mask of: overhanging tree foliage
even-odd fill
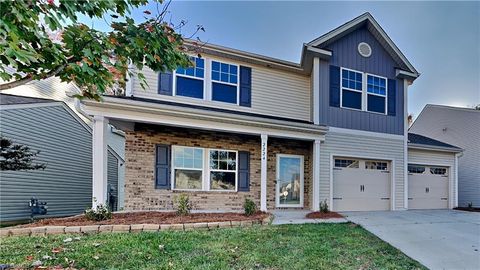
[[[38,163],[34,163],[35,158],[40,152],[32,150],[28,146],[14,143],[9,139],[2,136],[0,138],[0,170],[3,171],[35,170],[41,169],[45,169],[47,165]]]
[[[146,66],[156,71],[172,70],[180,66],[188,66],[190,63],[182,36],[176,32],[183,24],[177,27],[164,21],[168,4],[161,5],[164,0],[157,0],[157,14],[153,16],[151,11],[144,10],[145,21],[137,24],[129,14],[131,9],[145,6],[149,0],[112,0],[92,1],[52,0],[24,0],[20,1],[0,1],[0,76],[6,83],[0,84],[0,90],[12,88],[26,83],[32,80],[39,80],[54,76],[58,77],[65,82],[73,82],[83,91],[78,97],[100,100],[103,93],[117,85],[125,85],[125,74],[136,75],[140,80],[142,87],[146,87],[146,81],[142,73],[134,74],[129,68],[129,64],[136,66],[139,70]],[[79,13],[94,18],[102,18],[109,15],[112,19],[110,32],[102,32],[78,22]],[[13,68],[15,73],[7,72],[6,66]],[[204,29],[200,26],[197,31]]]

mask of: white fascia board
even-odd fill
[[[423,150],[434,151],[447,152],[456,153],[460,153],[464,151],[463,149],[458,149],[446,147],[436,146],[429,146],[425,145],[408,143],[408,149]]]
[[[228,56],[237,58],[244,61],[275,68],[278,68],[291,71],[297,73],[306,73],[300,64],[280,59],[257,54],[239,50],[218,45],[208,43],[201,46],[202,51],[207,54],[216,53],[228,58]],[[188,39],[185,43],[190,46],[193,46],[193,41]]]
[[[375,28],[379,32],[381,36],[393,50],[404,63],[414,74],[419,74],[413,66],[389,37],[386,33],[376,21],[371,14],[367,12],[333,30],[322,36],[308,43],[307,45],[315,47],[339,35],[344,32],[349,30],[366,21],[369,21]]]
[[[194,112],[174,111],[170,108],[140,107],[136,105],[90,102],[86,101],[85,110],[92,115],[100,115],[108,118],[134,122],[140,122],[165,125],[212,130],[258,135],[265,134],[276,137],[301,139],[306,140],[324,140],[324,135],[327,129],[324,127],[319,127],[312,124],[295,124],[284,121],[272,121],[272,123],[262,122],[251,120],[232,118],[232,116],[226,117],[202,114],[197,110]]]
[[[405,79],[412,80],[412,81],[419,77],[421,75],[418,73],[414,73],[410,72],[400,69],[395,69],[396,73],[396,77],[400,79]]]

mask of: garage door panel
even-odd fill
[[[338,200],[334,200],[334,211],[375,211],[390,210],[390,200],[382,200],[378,198],[371,199],[367,198],[354,198],[348,197],[350,198]]]
[[[391,205],[390,190],[390,179],[391,175],[389,171],[372,169],[366,169],[364,161],[360,161],[360,166],[357,168],[334,168],[333,175],[333,211],[361,211],[384,210],[389,210]]]
[[[432,174],[428,166],[423,166],[427,169],[421,173],[409,173],[409,209],[444,209],[448,208],[448,186],[449,180],[448,173],[444,175],[438,174]],[[414,166],[418,167],[418,165],[410,165]]]

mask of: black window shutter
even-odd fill
[[[396,80],[392,79],[388,79],[387,99],[388,111],[388,115],[395,116],[396,114],[396,98],[397,94],[396,87]]]
[[[163,73],[159,73],[158,80],[158,94],[165,95],[169,95],[171,96],[173,92],[172,90],[173,86],[173,76],[172,72],[167,72]]]
[[[330,106],[336,107],[340,107],[340,67],[336,66],[330,65],[330,79],[329,77],[330,83],[330,87],[329,96]]]
[[[239,103],[241,107],[242,106],[251,107],[251,68],[249,67],[240,66],[240,99]]]
[[[238,154],[238,191],[241,192],[246,192],[250,191],[250,153],[246,151],[239,151]]]
[[[156,145],[156,160],[155,169],[156,167],[155,176],[155,188],[160,189],[170,189],[170,157],[171,147],[168,145]]]

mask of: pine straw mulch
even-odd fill
[[[338,218],[342,218],[344,217],[340,214],[336,212],[329,212],[325,213],[321,212],[317,211],[319,212],[312,212],[306,215],[307,218],[314,219],[325,219]]]
[[[168,224],[191,223],[216,222],[229,221],[260,221],[269,216],[269,214],[262,212],[258,212],[251,216],[247,216],[241,213],[192,213],[186,216],[179,216],[174,212],[141,211],[143,212],[136,212],[114,213],[112,219],[101,221],[95,221],[87,220],[84,215],[80,215],[72,217],[60,218],[48,218],[36,221],[37,222],[16,226],[19,227],[29,227],[52,226],[73,226],[96,225],[113,225],[148,224]]]

